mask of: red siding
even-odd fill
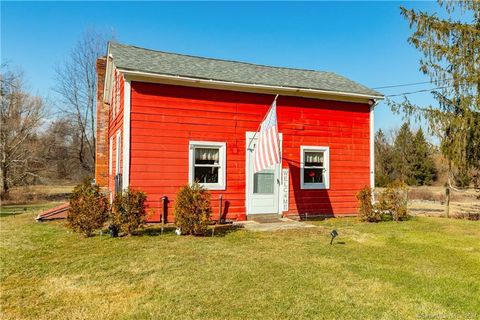
[[[245,214],[245,132],[256,130],[273,100],[273,95],[256,94],[166,85],[132,82],[131,105],[131,139],[130,186],[145,191],[151,206],[156,209],[150,221],[159,221],[159,199],[165,195],[169,198],[168,220],[173,220],[172,209],[176,193],[180,187],[188,182],[188,148],[190,140],[226,142],[227,152],[227,190],[212,191],[212,205],[216,218],[219,194],[229,203],[227,218],[235,219],[239,214]],[[293,215],[300,213],[341,215],[357,213],[356,192],[369,183],[369,105],[363,104],[280,96],[277,102],[279,130],[283,135],[283,168],[290,168],[290,201],[288,214]],[[300,145],[330,146],[330,190],[300,190]]]

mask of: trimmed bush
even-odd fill
[[[70,197],[70,207],[67,219],[67,226],[74,231],[82,234],[87,237],[92,236],[95,231],[103,227],[108,218],[109,208],[109,203],[106,196],[101,192],[98,185],[94,185],[90,179],[86,179],[83,183],[75,187]]]
[[[381,220],[380,214],[375,209],[372,203],[372,192],[374,191],[366,186],[358,192],[356,196],[359,202],[359,209],[360,219],[363,221],[372,222],[376,222]]]
[[[378,211],[383,215],[387,214],[392,216],[395,221],[405,220],[407,217],[407,192],[405,184],[399,182],[395,182],[388,185],[383,192],[379,193],[378,197],[378,201],[375,206]]]
[[[210,203],[210,193],[202,187],[196,182],[191,185],[187,185],[181,188],[178,192],[174,207],[175,224],[180,228],[182,234],[197,235],[202,235],[206,233],[210,219],[210,216],[212,211]]]
[[[118,230],[131,236],[136,230],[145,226],[147,216],[145,208],[145,202],[147,197],[145,193],[137,190],[128,189],[116,194],[112,206],[110,218],[111,225],[110,228]]]
[[[401,183],[395,182],[388,185],[383,192],[377,192],[377,202],[372,205],[372,196],[373,190],[367,187],[365,187],[357,193],[357,198],[359,202],[359,213],[361,221],[374,222],[391,219],[397,221],[404,220],[408,217],[407,210],[407,193],[406,186]]]

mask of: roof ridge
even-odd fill
[[[311,69],[277,66],[262,64],[248,62],[235,60],[216,58],[207,57],[188,54],[169,52],[160,50],[156,50],[132,45],[125,44],[118,42],[113,41],[109,41],[109,45],[111,44],[118,45],[126,47],[134,48],[142,50],[160,53],[188,57],[216,61],[230,62],[248,65],[254,66],[258,66],[268,68],[274,68],[292,70],[296,70],[312,72],[317,73],[332,74],[340,77],[344,77],[330,71],[324,71]]]

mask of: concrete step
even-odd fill
[[[247,220],[254,221],[260,223],[275,223],[282,222],[280,219],[281,216],[277,214],[254,214],[250,215],[247,215]]]

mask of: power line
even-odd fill
[[[453,86],[445,86],[443,87],[439,87],[427,89],[420,90],[409,92],[401,93],[397,94],[387,95],[384,97],[392,97],[408,95],[413,94],[424,92],[429,92],[440,89],[445,89]]]
[[[411,86],[423,84],[429,84],[433,82],[431,81],[427,81],[423,82],[420,82],[404,84],[394,85],[385,86],[379,87],[375,87],[371,89],[382,89],[400,87]],[[434,82],[444,82],[449,81],[454,79],[446,79],[444,80],[438,80]]]

